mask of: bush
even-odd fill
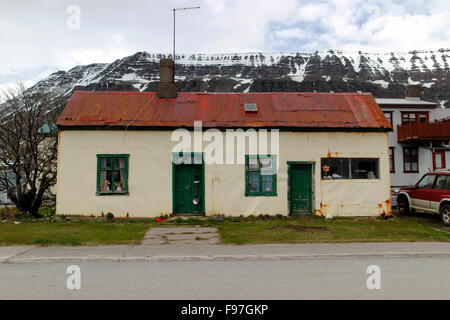
[[[180,217],[178,217],[172,221],[176,224],[180,224],[184,222],[184,220]]]
[[[114,215],[110,212],[108,212],[106,215],[106,219],[111,221],[112,219],[113,221]]]
[[[225,217],[224,221],[231,222],[239,222],[243,220],[242,218],[238,217]]]
[[[13,219],[19,214],[19,210],[14,207],[5,207],[0,209],[0,220],[9,220]]]
[[[41,216],[42,217],[50,217],[50,218],[54,216],[55,214],[55,207],[53,206],[51,207],[41,207],[38,211],[38,212]]]
[[[186,223],[190,225],[195,224],[196,224],[200,223],[200,219],[196,218],[188,218],[187,220],[186,218]]]
[[[205,223],[209,224],[213,224],[217,221],[213,218],[211,217],[207,217],[209,218],[206,218]]]
[[[249,215],[247,218],[247,220],[255,220],[256,218],[256,216],[252,214],[253,215]]]
[[[283,219],[283,215],[281,214],[277,214],[276,213],[275,218],[281,220]]]

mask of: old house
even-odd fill
[[[162,213],[211,215],[219,213],[233,216],[256,214],[317,214],[333,216],[367,216],[390,212],[388,131],[392,129],[371,94],[343,93],[177,93],[173,81],[173,62],[162,61],[161,83],[157,92],[75,92],[58,120],[59,142],[57,195],[57,213],[67,215],[95,215],[111,212],[118,216],[131,216],[154,217]]]
[[[404,98],[377,98],[376,101],[384,113],[394,130],[389,133],[389,147],[391,184],[394,188],[414,184],[426,173],[435,170],[450,168],[450,110],[442,107],[437,103],[424,100],[420,97],[421,90],[419,85],[409,85]]]

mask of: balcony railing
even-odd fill
[[[397,132],[398,138],[398,143],[411,142],[441,141],[445,142],[450,140],[450,117],[445,119],[433,122],[412,122],[398,126]]]

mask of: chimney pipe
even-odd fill
[[[421,89],[420,85],[407,85],[406,88],[406,99],[411,100],[420,100],[421,96]]]
[[[160,82],[157,88],[157,98],[177,98],[177,91],[174,82],[174,61],[171,59],[160,59]]]

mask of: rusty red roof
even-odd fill
[[[75,91],[56,124],[61,128],[96,127],[122,128],[129,127],[139,128],[156,127],[193,127],[194,121],[200,120],[204,128],[270,127],[299,129],[304,128],[335,128],[378,130],[389,130],[391,127],[371,94],[365,93],[208,93],[196,93],[184,92],[178,93],[177,98],[168,99],[164,98],[157,98],[155,92],[93,92]],[[243,105],[247,103],[256,103],[258,109],[256,113],[246,113]]]

